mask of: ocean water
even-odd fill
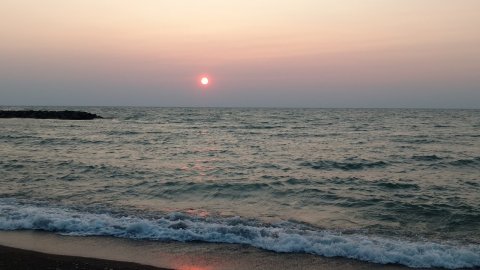
[[[480,267],[480,110],[353,109],[274,109],[184,108],[70,107],[98,114],[106,118],[92,121],[38,120],[32,119],[0,119],[0,230],[40,230],[75,236],[97,235],[157,241],[198,241],[245,244],[278,252],[302,252],[334,257],[338,256],[379,263],[397,263],[413,267],[442,267],[447,268]],[[66,109],[39,107],[35,109]]]

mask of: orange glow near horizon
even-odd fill
[[[0,103],[5,104],[68,104],[194,106],[241,106],[372,107],[397,106],[416,107],[478,107],[480,78],[480,15],[480,0],[453,1],[449,0],[366,0],[362,1],[308,0],[291,1],[283,0],[234,1],[214,0],[162,0],[118,1],[2,0],[0,4]]]

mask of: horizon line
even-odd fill
[[[399,109],[407,110],[411,109],[426,110],[480,110],[480,107],[476,108],[472,107],[367,107],[341,107],[343,106],[333,107],[335,106],[330,107],[292,106],[176,106],[154,105],[10,105],[0,104],[0,107],[83,107],[96,107],[111,108],[115,107],[134,108],[184,108],[207,109],[380,109],[378,110],[387,109],[393,109],[401,110]]]

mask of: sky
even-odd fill
[[[480,0],[260,0],[88,0],[76,1],[54,0],[1,0],[0,5],[0,105],[170,106],[279,107],[480,108]],[[199,82],[202,75],[207,75],[211,83],[203,88]]]

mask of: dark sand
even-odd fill
[[[8,247],[0,246],[0,269],[5,270],[41,270],[45,269],[60,270],[159,270],[165,268],[159,268],[132,263],[79,257],[69,256],[55,255],[31,251]]]

